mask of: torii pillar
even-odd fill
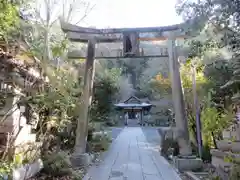
[[[86,154],[86,149],[88,133],[89,114],[90,104],[91,106],[92,96],[93,84],[95,72],[95,40],[91,38],[88,41],[87,56],[85,64],[84,80],[83,87],[83,92],[81,100],[81,108],[79,114],[77,125],[75,142],[74,151],[70,159],[73,166],[77,167],[85,165],[89,165],[91,160],[87,153]]]
[[[183,91],[181,82],[180,71],[179,69],[180,65],[178,61],[178,58],[176,46],[175,41],[177,40],[172,32],[168,37],[168,44],[169,64],[170,74],[171,76],[172,94],[173,103],[174,107],[175,117],[177,132],[178,143],[180,148],[180,155],[184,156],[188,156],[192,154],[192,152],[189,137],[188,125],[184,102]]]
[[[82,100],[81,113],[79,118],[81,118],[78,122],[77,124],[76,135],[77,136],[75,141],[74,154],[79,155],[79,154],[83,154],[86,152],[86,148],[88,132],[88,125],[89,119],[88,115],[90,106],[91,105],[92,97],[93,84],[95,73],[95,59],[94,61],[95,55],[95,40],[93,39],[88,40],[87,55],[85,66],[84,79],[83,89]]]
[[[74,167],[85,165],[89,165],[91,159],[86,152],[86,148],[88,132],[89,112],[90,107],[92,98],[93,86],[94,77],[95,71],[95,47],[96,43],[109,42],[115,42],[117,38],[106,37],[100,34],[98,35],[87,32],[92,30],[97,31],[93,29],[83,28],[73,25],[61,21],[61,25],[62,29],[66,34],[70,41],[75,42],[88,43],[86,60],[85,67],[84,79],[83,88],[83,93],[81,97],[81,106],[77,123],[76,135],[74,151],[70,159]]]

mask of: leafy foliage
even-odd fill
[[[20,167],[23,163],[22,164],[22,159],[20,155],[15,155],[13,159],[11,160],[5,161],[7,160],[1,160],[0,163],[0,179],[5,179],[6,177],[11,178],[12,178],[12,171],[15,167],[16,168]]]
[[[163,76],[161,75],[163,74],[159,73],[149,81],[147,85],[145,85],[145,90],[147,87],[147,92],[148,96],[153,97],[161,97],[166,96],[170,94],[171,94],[171,83],[170,79]]]
[[[120,68],[122,69],[121,74],[122,75],[127,77],[130,76],[131,83],[133,84],[134,89],[136,89],[138,88],[140,84],[140,80],[143,74],[144,70],[148,67],[148,63],[149,59],[141,58],[133,59],[135,58],[129,58],[131,59],[125,58],[127,59],[118,59],[111,61],[112,60],[107,61],[107,67],[110,68]]]
[[[184,15],[185,18],[193,22],[191,29],[196,23],[201,25],[197,26],[199,32],[204,32],[208,31],[211,32],[208,37],[213,40],[218,44],[217,48],[223,50],[223,47],[227,49],[230,56],[230,61],[226,62],[232,67],[232,72],[228,72],[232,77],[228,81],[222,88],[225,90],[230,91],[232,97],[233,93],[237,93],[233,99],[237,104],[239,97],[237,94],[239,90],[239,78],[238,74],[239,70],[239,43],[240,43],[239,39],[240,35],[239,26],[240,21],[239,20],[239,2],[234,0],[226,1],[221,0],[217,1],[210,0],[208,1],[200,1],[197,3],[190,1],[185,1],[179,4],[178,9],[180,14]],[[207,44],[209,39],[204,39],[203,44]]]
[[[199,62],[203,65],[201,69],[197,74],[201,73],[205,79],[205,81],[202,85],[197,78],[197,92],[201,110],[201,116],[203,140],[204,146],[212,147],[214,144],[216,147],[216,140],[222,138],[222,131],[232,123],[234,118],[234,113],[232,107],[231,108],[233,102],[237,104],[239,103],[239,98],[238,94],[239,90],[239,78],[238,74],[239,70],[239,22],[239,2],[234,0],[228,1],[218,0],[220,1],[215,1],[211,0],[194,2],[190,0],[185,1],[179,1],[177,8],[178,13],[182,15],[189,22],[186,29],[189,29],[189,34],[194,36],[193,38],[188,40],[189,57],[192,61],[197,59],[201,60]],[[195,121],[195,116],[192,111],[192,107],[191,103],[193,101],[184,88],[184,93],[187,105],[187,109],[189,120],[190,129],[194,132],[196,128]],[[191,85],[191,80],[189,84],[186,77],[182,77],[184,86]]]
[[[19,4],[13,3],[14,1],[5,0],[1,0],[0,5],[0,38],[6,38],[7,34],[13,30],[15,29],[18,24],[19,20],[18,5]]]
[[[218,140],[222,139],[222,131],[228,127],[229,127],[233,120],[234,116],[232,113],[232,111],[227,111],[225,110],[224,114],[223,112],[219,112],[217,108],[213,107],[206,107],[202,110],[201,115],[201,119],[203,123],[203,129],[202,127],[205,142],[206,142],[210,145],[213,143],[211,138],[210,137],[214,138],[214,140],[218,139]]]
[[[120,76],[121,71],[118,69],[112,68],[114,69],[107,70],[103,73],[97,74],[94,82],[93,99],[91,110],[91,120],[94,121],[106,122],[106,121],[110,120],[110,116],[113,111],[114,111],[114,107],[113,103],[115,99],[119,89],[118,84],[118,80]]]

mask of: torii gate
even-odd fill
[[[88,119],[88,112],[91,101],[95,66],[94,65],[94,59],[117,58],[133,58],[156,57],[169,57],[169,67],[171,76],[172,92],[173,97],[176,122],[176,126],[178,130],[178,142],[180,146],[180,154],[184,156],[191,155],[191,150],[189,138],[188,125],[186,117],[181,81],[180,77],[178,57],[176,49],[175,40],[179,38],[185,38],[186,36],[182,29],[184,24],[161,27],[132,28],[103,29],[84,28],[61,21],[61,25],[62,29],[66,34],[69,40],[75,42],[88,43],[87,52],[87,56],[83,57],[80,55],[69,52],[69,57],[82,58],[86,58],[86,62],[84,78],[83,105],[81,116],[78,121],[76,136],[77,135],[76,140],[81,140],[75,142],[75,154],[81,154],[85,153],[87,139]],[[158,41],[167,40],[168,42],[168,54],[150,55],[144,56],[139,47],[140,41],[153,41],[160,40]],[[95,57],[95,45],[98,43],[106,43],[106,42],[110,43],[119,42],[123,42],[123,49],[119,56],[105,57],[103,56]],[[145,33],[150,33],[155,34],[152,36],[141,36]]]

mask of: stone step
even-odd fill
[[[224,170],[224,172],[229,172],[229,171],[232,166],[232,164],[228,162],[227,162],[223,159],[218,157],[212,156],[212,163],[211,161],[212,165],[216,168],[219,168]]]
[[[239,159],[240,158],[240,154],[236,154],[231,152],[223,151],[222,151],[218,149],[211,149],[211,151],[210,151],[212,155],[213,156],[221,158],[228,157],[238,158]]]
[[[220,140],[222,141],[217,141],[217,148],[222,151],[230,151],[234,153],[239,153],[240,151],[240,142],[237,141],[233,142],[235,141]]]
[[[231,152],[222,151],[217,149],[213,149],[211,150],[212,160],[212,165],[216,168],[220,168],[224,170],[226,172],[228,172],[232,166],[232,163],[228,161],[227,162],[227,158],[234,159],[238,159],[240,158],[240,154],[235,154]]]

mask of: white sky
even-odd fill
[[[84,21],[83,25],[88,26],[93,26],[99,28],[114,27],[112,28],[123,27],[144,27],[159,26],[163,26],[181,23],[182,22],[182,18],[178,16],[175,11],[175,6],[176,0],[97,0],[95,7]]]

